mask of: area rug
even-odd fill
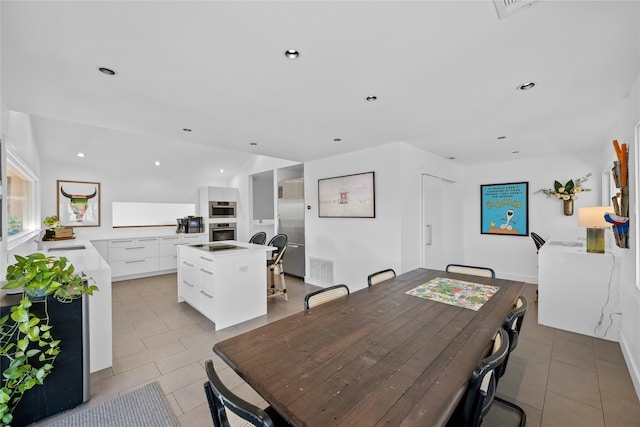
[[[438,277],[432,280],[406,292],[406,294],[412,295],[423,298],[476,311],[480,309],[484,303],[488,300],[498,291],[499,287],[474,283],[454,279]]]
[[[138,427],[174,427],[178,425],[158,383],[153,382],[138,389],[74,414],[50,424],[49,427],[110,427],[115,426]]]

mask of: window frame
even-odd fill
[[[31,211],[27,222],[27,230],[11,236],[8,235],[8,227],[5,225],[4,229],[7,243],[7,250],[12,250],[36,236],[41,232],[41,227],[39,223],[40,211],[40,180],[37,174],[8,146],[6,148],[6,158],[4,180],[3,185],[5,188],[4,195],[7,199],[3,205],[5,212],[5,221],[8,225],[8,178],[7,180],[9,166],[21,174],[32,183],[31,200]]]

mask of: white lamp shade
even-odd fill
[[[604,218],[605,213],[614,213],[614,208],[611,206],[598,206],[596,207],[580,207],[578,210],[578,225],[585,227],[610,227],[612,223],[608,223]]]

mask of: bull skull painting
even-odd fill
[[[87,209],[89,206],[89,200],[95,197],[98,193],[98,189],[94,187],[93,193],[89,194],[71,194],[64,191],[64,187],[60,186],[60,193],[65,197],[69,199],[69,206],[74,215],[77,222],[82,222],[85,218],[86,213],[87,215]]]

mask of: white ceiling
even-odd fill
[[[45,1],[2,1],[2,6],[2,101],[11,110],[34,114],[42,139],[41,154],[46,160],[84,150],[104,162],[129,151],[134,165],[152,150],[163,163],[194,153],[205,167],[218,169],[213,160],[224,156],[236,167],[252,153],[298,161],[307,161],[401,140],[466,166],[599,148],[613,137],[622,104],[640,70],[640,10],[638,1],[543,1],[500,21],[492,1],[193,1]],[[282,53],[288,48],[301,51],[299,60],[288,60]],[[77,147],[79,138],[69,138],[69,132],[85,133],[86,147]],[[533,90],[522,92],[515,87],[530,80],[537,83]],[[119,72],[111,78],[96,71],[101,65]],[[377,102],[364,101],[367,95],[377,95]],[[190,149],[177,149],[184,142]]]

